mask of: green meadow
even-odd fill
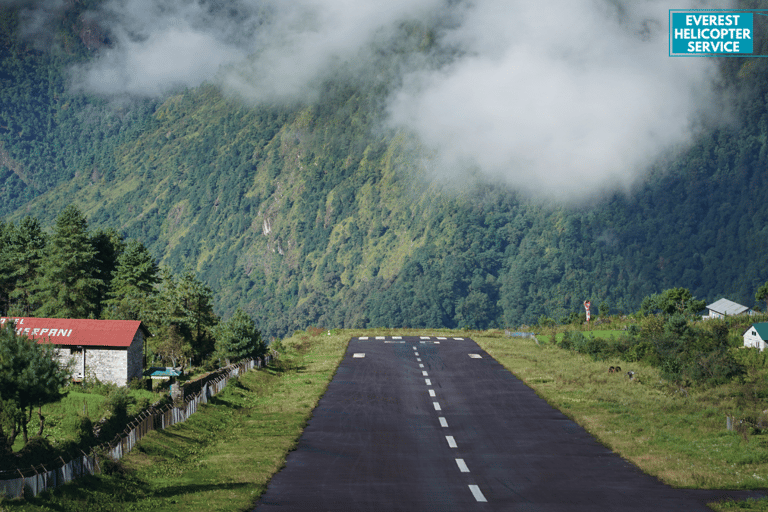
[[[543,336],[539,340],[508,338],[500,331],[336,330],[329,336],[318,329],[298,333],[283,341],[285,349],[279,361],[263,370],[249,372],[233,382],[189,420],[170,429],[151,433],[121,462],[104,464],[104,474],[86,478],[28,500],[0,500],[1,511],[179,511],[223,511],[248,510],[265,490],[271,477],[284,465],[287,454],[295,448],[302,431],[340,363],[350,337],[361,335],[440,335],[472,337],[487,352],[535,390],[537,394],[587,429],[596,439],[648,473],[673,486],[695,488],[768,489],[768,435],[750,431],[726,430],[726,416],[739,412],[731,405],[742,389],[736,384],[701,390],[680,389],[664,381],[653,367],[621,361],[600,361],[555,347]],[[768,500],[711,504],[715,510],[768,510]],[[623,374],[608,374],[608,366],[621,365]],[[633,370],[637,376],[631,382],[624,373]]]

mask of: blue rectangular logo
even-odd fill
[[[753,23],[753,16],[752,12],[736,11],[670,10],[670,55],[679,56],[692,56],[715,55],[719,56],[740,55],[747,56],[753,54],[753,42],[754,38]]]

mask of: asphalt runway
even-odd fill
[[[663,485],[594,440],[586,431],[544,401],[469,338],[404,337],[352,338],[345,356],[300,439],[298,448],[288,455],[285,468],[276,474],[256,506],[255,511],[590,511],[709,511],[706,502],[729,497],[740,499],[763,496],[759,492],[682,490]]]

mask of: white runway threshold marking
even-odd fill
[[[354,353],[353,358],[363,358],[365,357],[365,353]]]
[[[403,338],[400,336],[393,336],[392,339],[395,340],[400,340]]]
[[[470,358],[481,358],[483,357],[479,354],[468,354]]]
[[[360,337],[357,339],[362,340],[368,340],[368,339],[367,335],[366,337]]]
[[[448,443],[449,447],[453,448],[457,448],[457,445],[455,441],[453,436],[445,436]]]
[[[424,340],[428,340],[431,338],[428,336],[420,336],[420,339]]]
[[[464,338],[460,337],[455,337],[452,339],[457,340],[464,340]]]
[[[468,467],[464,461],[463,459],[459,458],[455,459],[458,466],[461,472],[465,473],[469,473],[470,472]]]
[[[376,336],[375,339],[378,340],[383,340],[387,337],[383,336]]]
[[[444,337],[437,337],[438,340],[445,340],[448,338]]]
[[[427,385],[432,385],[431,383],[431,379],[425,379],[426,386]]]
[[[483,494],[477,485],[469,485],[469,487],[473,495],[478,502],[487,502],[487,501]]]
[[[433,405],[436,411],[440,411],[441,409],[439,402],[433,402]]]
[[[439,421],[441,425],[441,427],[448,427],[448,425],[446,419],[443,417],[439,417]]]
[[[402,341],[397,341],[387,340],[383,342],[386,344],[393,344],[391,343],[403,344],[406,342]]]

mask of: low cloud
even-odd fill
[[[224,2],[197,0],[110,0],[84,16],[109,33],[110,46],[101,49],[94,60],[73,70],[74,87],[106,95],[161,96],[178,87],[193,87],[210,80],[252,102],[312,101],[322,81],[341,72],[362,78],[376,70],[370,62],[380,41],[391,42],[404,21],[433,27],[433,47],[428,57],[399,64],[398,86],[388,99],[388,126],[413,134],[430,157],[425,160],[435,177],[447,183],[463,183],[467,174],[477,174],[538,196],[564,200],[584,200],[605,191],[627,188],[644,176],[649,166],[662,154],[687,146],[715,99],[712,85],[717,73],[712,58],[668,58],[668,4],[655,0],[553,0],[545,3],[520,0],[354,0],[231,0]],[[0,5],[21,5],[30,31],[41,30],[47,16],[62,8],[62,0],[29,1],[0,0]],[[682,2],[675,8],[714,6]]]
[[[435,175],[448,183],[461,184],[469,169],[546,199],[582,201],[605,191],[628,188],[640,178],[659,155],[689,143],[713,99],[715,68],[711,59],[668,58],[667,26],[668,4],[659,2],[576,2],[568,0],[539,3],[505,0],[481,0],[466,11],[462,23],[444,36],[444,41],[462,49],[464,55],[444,69],[411,72],[405,87],[394,96],[390,109],[392,124],[412,130],[435,155],[429,165]]]

